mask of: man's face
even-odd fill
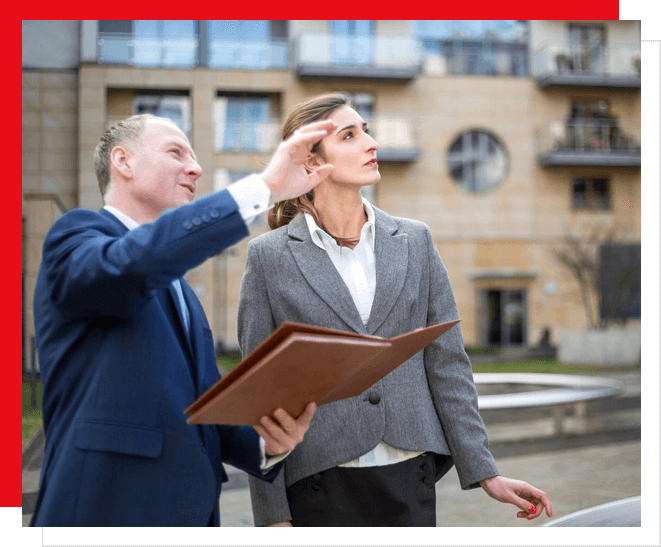
[[[202,170],[196,160],[195,155],[186,136],[174,123],[164,119],[150,119],[145,122],[140,143],[134,146],[129,160],[133,173],[129,189],[130,197],[151,220],[155,220],[164,210],[190,202],[194,198],[197,181],[202,174]]]

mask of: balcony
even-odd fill
[[[200,42],[197,36],[175,36],[169,35],[165,37],[143,36],[130,33],[100,33],[98,43],[98,59],[100,64],[114,64],[153,68],[174,67],[188,68],[203,64],[212,68],[249,70],[288,69],[288,40],[254,41],[238,41],[211,39],[207,42]]]
[[[427,40],[424,67],[424,73],[430,75],[472,75],[495,76],[528,76],[528,44],[516,42],[496,42],[488,40],[447,39],[447,40]]]
[[[553,121],[537,132],[537,155],[540,166],[587,166],[610,167],[641,167],[640,124],[622,123],[612,119],[569,119],[562,121]]]
[[[408,81],[417,77],[422,71],[422,59],[420,43],[411,37],[361,36],[337,36],[325,34],[302,34],[295,41],[295,69],[298,77],[381,79],[385,80]]]
[[[544,89],[561,86],[613,88],[622,89],[640,89],[641,85],[640,65],[641,59],[640,44],[578,45],[548,46],[538,51],[534,56],[534,74],[539,88]]]
[[[162,37],[146,36],[124,33],[99,33],[98,46],[98,59],[100,64],[116,64],[140,67],[149,67],[186,68],[196,66],[198,62],[198,53],[199,45],[197,36],[172,36]]]

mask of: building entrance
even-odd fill
[[[482,290],[483,315],[487,320],[483,322],[484,327],[483,338],[487,346],[518,346],[526,344],[527,332],[526,305],[527,298],[525,289],[506,290],[492,289]]]

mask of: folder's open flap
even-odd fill
[[[238,377],[226,384],[222,378],[212,389],[213,393],[204,396],[203,405],[195,404],[187,423],[214,423],[251,425],[257,423],[262,416],[270,414],[278,407],[283,408],[293,416],[299,416],[307,403],[318,400],[330,389],[339,384],[345,384],[356,366],[361,366],[392,345],[388,340],[369,339],[300,333],[290,333],[286,339]]]
[[[452,327],[461,321],[455,320],[420,329],[389,339],[393,346],[386,351],[381,353],[370,363],[355,372],[349,380],[349,386],[339,386],[344,397],[350,397],[359,395],[368,389],[378,381],[432,342]],[[318,401],[319,405],[338,399],[334,390],[327,394],[323,400]]]

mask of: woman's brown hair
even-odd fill
[[[286,140],[295,130],[303,125],[328,118],[333,112],[342,106],[353,106],[348,95],[342,92],[336,92],[319,96],[297,105],[284,123],[282,133],[282,140]],[[277,203],[268,213],[268,224],[272,230],[288,224],[300,212],[311,214],[320,228],[328,233],[324,226],[314,205],[314,190],[297,198]],[[333,236],[340,246],[357,242],[348,238],[338,238]],[[311,152],[316,153],[319,149],[320,141],[312,147]]]

